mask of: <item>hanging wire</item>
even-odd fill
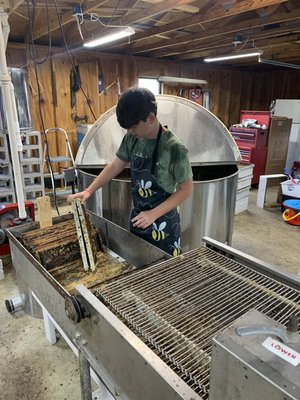
[[[107,23],[102,22],[97,14],[93,14],[98,16],[97,17],[96,21],[97,20],[103,27],[104,25],[104,29],[106,29],[108,27],[115,27],[111,25],[110,26],[111,21],[115,18],[116,13],[121,1],[119,0],[118,1],[115,7],[111,17]],[[123,26],[119,26],[117,27],[121,27]],[[93,15],[92,13],[91,15]]]
[[[255,39],[253,39],[252,42],[253,47],[259,51],[261,51],[261,49],[256,46],[255,43]]]
[[[37,86],[38,96],[38,102],[39,114],[42,128],[42,132],[44,139],[46,152],[45,153],[45,157],[47,161],[49,168],[50,175],[52,183],[54,199],[55,209],[60,216],[58,207],[56,190],[54,180],[54,174],[50,158],[49,152],[49,148],[47,136],[45,130],[44,120],[41,107],[41,92],[40,83],[38,75],[37,65],[40,65],[46,62],[50,56],[51,52],[51,37],[50,24],[48,10],[47,0],[45,0],[46,6],[46,12],[48,31],[49,39],[49,43],[47,55],[43,60],[38,61],[36,58],[35,45],[33,37],[34,18],[35,8],[35,3],[33,3],[32,16],[31,16],[29,4],[28,0],[27,1],[27,6],[29,22],[30,30],[30,35],[29,50],[31,57],[33,61],[34,69],[34,73]]]
[[[36,4],[37,3],[33,2],[32,9],[32,17],[30,14],[29,0],[26,0],[27,5],[28,15],[30,27],[30,34],[29,49],[32,60],[37,64],[42,64],[48,60],[51,54],[52,46],[52,41],[50,25],[49,13],[48,4],[47,0],[45,0],[46,8],[46,14],[48,33],[48,49],[46,57],[44,59],[40,60],[37,59],[35,51],[35,45],[33,35],[35,19],[35,8]]]
[[[73,58],[66,40],[65,34],[61,23],[58,7],[57,2],[57,0],[54,0],[57,16],[60,29],[64,43],[66,49],[72,66],[74,72],[77,77],[77,74]],[[79,83],[80,88],[87,102],[87,104],[95,121],[97,120],[96,116],[90,104],[90,100],[83,89],[80,79],[77,79]]]
[[[234,52],[236,52],[240,51],[245,47],[249,40],[250,36],[249,34],[246,40],[242,45],[241,47],[235,49]]]

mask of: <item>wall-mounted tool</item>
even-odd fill
[[[76,65],[75,67],[71,69],[70,76],[70,83],[71,103],[71,108],[73,108],[76,104],[76,92],[80,89],[81,85],[81,83],[79,65]]]

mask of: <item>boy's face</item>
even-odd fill
[[[128,129],[128,132],[132,135],[139,138],[149,139],[156,138],[157,134],[157,131],[156,126],[154,122],[156,119],[155,115],[152,113],[150,113],[147,118],[146,121],[141,121],[137,124]]]

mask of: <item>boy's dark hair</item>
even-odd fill
[[[117,119],[119,123],[122,128],[128,129],[136,125],[141,121],[146,121],[148,114],[152,112],[155,116],[157,113],[157,105],[155,97],[152,92],[147,89],[143,88],[132,88],[125,91],[120,98],[117,105],[116,109]]]

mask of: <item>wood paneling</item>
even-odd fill
[[[76,128],[76,119],[86,117],[86,123],[94,123],[95,119],[91,113],[90,106],[97,118],[117,103],[120,92],[137,84],[138,77],[157,77],[163,75],[203,79],[207,80],[208,84],[203,87],[209,90],[210,96],[211,111],[227,126],[239,122],[239,114],[241,109],[248,110],[268,110],[271,101],[277,98],[300,98],[300,72],[296,70],[285,69],[263,72],[244,70],[233,70],[216,67],[166,61],[161,61],[140,57],[126,57],[101,53],[88,62],[86,58],[77,57],[82,85],[85,95],[79,89],[76,93],[76,105],[71,109],[70,94],[70,80],[71,64],[67,56],[61,52],[56,51],[52,60],[37,66],[41,95],[41,101],[39,106],[35,69],[25,50],[17,48],[10,48],[7,52],[8,66],[27,66],[30,91],[31,111],[34,129],[42,131],[40,112],[42,113],[45,129],[59,126],[68,132],[74,153],[77,149]],[[49,136],[49,147],[51,154],[64,155],[65,149],[63,138],[54,133]],[[164,94],[179,95],[181,85],[168,85],[164,84]],[[51,69],[54,70],[57,96],[57,105],[53,104],[53,78],[51,79]],[[98,80],[100,72],[103,80],[103,91],[98,93]],[[38,50],[38,57],[43,58],[46,54],[46,50]],[[181,94],[188,97],[188,89],[185,85]]]

